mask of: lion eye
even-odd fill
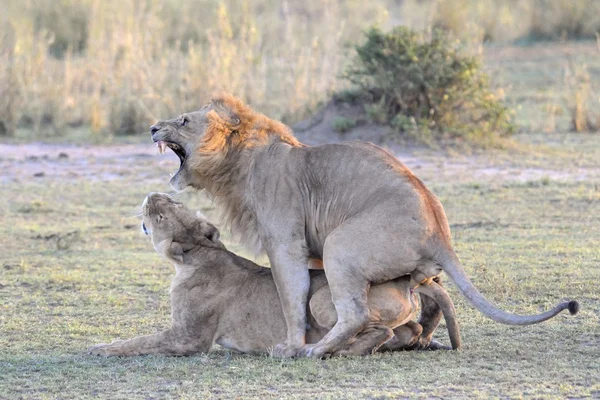
[[[163,217],[163,215],[162,214],[158,214],[157,217],[157,222],[160,223],[162,221]]]
[[[182,126],[186,126],[189,121],[187,117],[183,117],[182,123],[181,124]]]

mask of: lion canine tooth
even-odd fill
[[[156,144],[159,150],[159,154],[164,154],[166,149],[167,145],[166,143],[162,141],[158,141]]]

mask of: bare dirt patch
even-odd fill
[[[457,182],[482,181],[512,181],[523,182],[547,179],[561,181],[600,180],[600,163],[593,152],[589,154],[587,143],[594,141],[594,135],[572,135],[568,143],[564,143],[564,135],[556,136],[544,135],[546,142],[543,146],[536,145],[534,135],[521,138],[530,148],[516,153],[511,151],[499,151],[475,154],[449,154],[445,152],[421,148],[404,148],[400,145],[383,143],[379,140],[373,140],[389,149],[422,179],[427,182],[443,183],[451,180]],[[106,181],[124,178],[165,182],[178,167],[179,160],[171,151],[161,156],[152,144],[102,145],[79,146],[37,143],[20,145],[0,144],[0,168],[2,172],[0,182],[40,179],[88,179]],[[309,129],[297,132],[300,139],[310,144],[317,144],[362,138],[366,136],[381,137],[381,132],[369,125],[362,126],[350,137],[335,133],[326,125],[332,116],[325,114],[318,123]]]
[[[127,176],[145,179],[156,179],[165,180],[165,175],[177,168],[179,162],[176,156],[171,153],[161,156],[151,144],[101,145],[76,146],[53,144],[37,144],[20,145],[0,144],[0,167],[2,174],[0,178],[1,182],[35,179],[75,179],[86,178],[104,181],[117,179]]]

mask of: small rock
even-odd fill
[[[36,172],[38,173],[34,173],[33,176],[36,177],[44,177],[45,175],[45,173],[43,172]]]
[[[58,159],[68,159],[69,157],[69,155],[68,154],[64,152],[60,152],[58,155]]]

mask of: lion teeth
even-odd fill
[[[166,149],[167,145],[166,143],[162,141],[158,141],[157,143],[156,141],[156,146],[157,146],[159,150],[159,154],[164,154]]]

